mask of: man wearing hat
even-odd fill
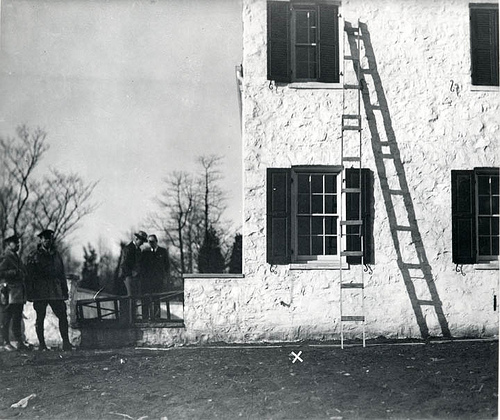
[[[0,259],[0,288],[3,294],[3,301],[0,305],[0,344],[4,350],[11,351],[16,349],[10,343],[9,330],[12,322],[12,330],[17,343],[17,350],[29,350],[23,341],[21,325],[22,321],[23,307],[26,300],[25,285],[26,269],[17,253],[19,250],[19,237],[15,234],[4,240],[5,251],[3,255]]]
[[[119,261],[118,276],[119,281],[123,283],[126,289],[126,293],[127,297],[138,296],[140,293],[140,287],[141,247],[147,240],[147,234],[143,231],[134,232],[134,239],[128,244],[123,247]],[[133,302],[130,300],[127,311],[123,313],[126,320],[130,322],[132,315]]]
[[[28,257],[27,264],[27,269],[28,275],[26,284],[28,301],[32,301],[36,314],[36,332],[39,342],[39,350],[47,350],[44,335],[44,323],[47,306],[50,305],[53,312],[59,320],[59,328],[63,343],[63,350],[67,351],[72,349],[69,339],[67,312],[65,300],[68,300],[68,288],[62,259],[59,253],[54,246],[53,231],[49,229],[45,229],[38,235],[40,242],[36,250],[31,253]]]

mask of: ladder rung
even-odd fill
[[[422,265],[417,263],[403,263],[403,267],[407,269],[422,269]]]
[[[365,317],[363,316],[341,316],[341,321],[365,321]]]
[[[359,157],[343,157],[342,160],[345,161],[351,161],[356,162],[361,161],[361,158]]]
[[[342,220],[341,222],[340,220],[340,225],[347,226],[354,226],[358,225],[358,226],[363,224],[363,221],[361,220]]]
[[[394,156],[391,154],[382,154],[382,158],[387,159],[394,159]]]
[[[359,256],[363,256],[363,251],[343,251],[339,254],[342,256],[352,256],[354,257]]]
[[[359,126],[343,126],[342,128],[343,130],[347,130],[360,131],[361,129],[361,127]]]
[[[362,283],[343,283],[342,285],[341,283],[341,288],[345,289],[352,288],[364,288],[364,284]]]
[[[358,114],[343,114],[342,117],[344,119],[356,119],[358,120],[362,117]]]
[[[349,34],[357,34],[359,32],[359,28],[353,27],[345,27],[345,31]]]
[[[359,188],[343,188],[341,191],[341,192],[346,193],[360,193],[361,191],[361,189]]]
[[[430,300],[417,300],[417,303],[420,305],[427,305],[432,306],[437,304],[434,301]]]
[[[395,227],[395,230],[402,231],[412,231],[412,228],[409,226],[403,226],[399,225]]]
[[[344,89],[360,89],[360,85],[358,84],[344,84]]]
[[[395,195],[402,195],[405,193],[401,190],[394,190],[390,189],[389,192],[390,194]]]

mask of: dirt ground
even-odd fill
[[[479,419],[496,418],[498,414],[498,341],[456,341],[456,342],[403,345],[385,344],[347,347],[342,350],[336,346],[306,344],[260,347],[238,346],[192,347],[155,350],[147,349],[124,349],[92,351],[0,353],[0,419],[189,419],[236,418],[257,419],[450,418]],[[12,404],[32,394],[37,394],[28,401],[26,408],[11,408]]]

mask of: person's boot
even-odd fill
[[[44,332],[43,327],[36,326],[36,332],[39,343],[38,351],[45,351],[49,350],[46,345],[44,337]]]
[[[62,351],[70,351],[74,350],[74,348],[69,341],[63,341]]]
[[[68,327],[67,323],[61,322],[60,323],[59,327],[60,329],[60,333],[63,340],[62,350],[65,351],[71,351],[74,349],[70,342],[69,337]]]

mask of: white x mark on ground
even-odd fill
[[[298,354],[297,354],[292,351],[290,354],[290,356],[294,355],[294,360],[293,358],[292,363],[295,363],[298,359],[300,362],[304,362],[303,361],[300,357],[300,356],[302,353],[302,351],[299,351]]]

